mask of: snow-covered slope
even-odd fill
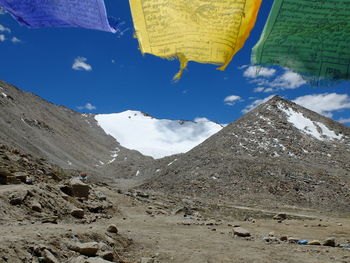
[[[130,111],[120,112],[122,113],[96,115],[95,118],[104,131],[112,136],[123,146],[129,149],[137,150],[143,154],[156,158],[160,158],[171,155],[180,153],[184,153],[190,150],[224,127],[216,123],[204,120],[200,120],[196,122],[186,121],[177,121],[161,119],[157,119],[138,111]]]
[[[335,139],[339,140],[343,137],[341,134],[337,135],[334,131],[330,130],[327,126],[320,122],[310,120],[310,119],[306,117],[300,112],[295,111],[291,108],[287,108],[280,104],[278,104],[278,107],[287,115],[289,123],[290,122],[291,123],[302,132],[310,135],[318,139],[319,140]]]

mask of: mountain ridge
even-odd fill
[[[326,210],[350,211],[350,146],[350,128],[281,98],[277,96],[268,101],[227,126],[187,153],[180,156],[172,165],[165,167],[156,177],[149,180],[141,187],[145,189],[160,189],[168,193],[184,195],[201,198],[210,198],[222,200],[229,199],[241,204],[280,205],[295,205]],[[306,130],[295,127],[294,119],[288,119],[287,108],[293,113],[299,113],[313,124],[319,123],[325,126],[337,136],[342,135],[341,139],[327,137],[321,128],[317,130],[322,137],[316,138]]]

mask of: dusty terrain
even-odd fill
[[[104,250],[114,252],[113,262],[237,262],[345,262],[350,262],[350,250],[346,248],[323,246],[300,245],[276,240],[268,242],[262,239],[271,236],[279,238],[285,236],[301,239],[324,241],[327,237],[334,237],[337,244],[350,244],[350,218],[348,214],[338,218],[331,215],[321,214],[311,210],[302,210],[289,208],[267,211],[260,208],[234,207],[227,204],[209,204],[185,199],[181,200],[167,197],[156,193],[148,194],[132,191],[122,192],[118,189],[104,186],[94,186],[95,190],[106,196],[107,200],[118,206],[118,210],[108,214],[101,213],[92,221],[81,219],[59,221],[57,224],[36,222],[32,217],[32,221],[20,220],[6,223],[1,226],[0,248],[1,262],[109,262],[107,261],[98,261],[96,257],[86,257],[69,249],[69,244],[76,242],[84,243],[93,241],[104,245]],[[232,230],[236,224],[250,231],[251,237],[239,237],[233,235]],[[50,251],[57,261],[42,261],[42,252],[44,248]],[[287,213],[287,219],[280,222],[273,219],[274,214],[282,211]],[[117,226],[118,234],[108,232],[107,227],[112,224]],[[88,214],[85,218],[91,218]],[[5,188],[1,186],[0,191]]]

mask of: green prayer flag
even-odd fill
[[[350,79],[350,0],[275,0],[269,17],[259,41],[253,49],[252,58],[252,63],[266,65],[278,65],[299,73],[309,82],[319,84],[323,81],[345,79]]]

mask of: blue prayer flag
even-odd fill
[[[78,27],[105,31],[110,32],[116,32],[115,28],[111,27],[108,21],[105,7],[104,0],[0,0],[0,5],[9,13],[21,24],[34,28],[49,27]]]

